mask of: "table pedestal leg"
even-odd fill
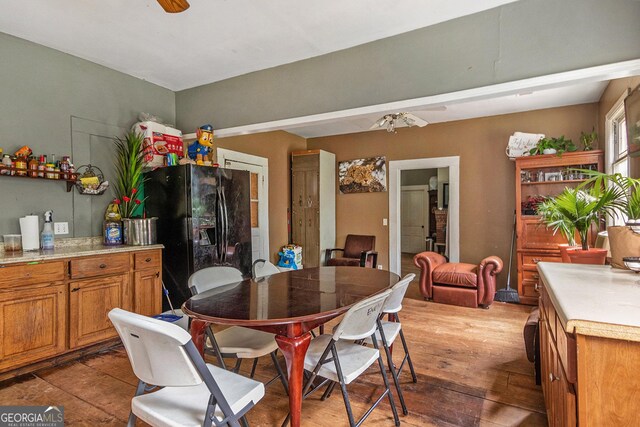
[[[276,341],[286,360],[289,384],[289,405],[291,417],[291,427],[300,427],[304,368],[304,361],[307,350],[311,340],[311,335],[306,333],[299,337],[292,338],[279,335],[276,336]]]
[[[190,329],[192,340],[200,353],[204,357],[204,353],[205,333],[208,323],[201,320],[196,319],[192,319]]]

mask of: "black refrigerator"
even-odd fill
[[[147,216],[157,217],[157,229],[158,243],[163,244],[163,281],[168,290],[173,305],[177,308],[192,295],[187,287],[190,275],[201,269],[212,266],[231,266],[240,270],[245,277],[250,277],[252,262],[250,208],[250,172],[189,164],[160,168],[147,173],[144,188],[146,198],[145,205]],[[164,310],[168,309],[167,301],[163,300]]]

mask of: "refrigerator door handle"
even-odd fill
[[[223,230],[224,235],[223,239],[224,249],[224,260],[226,263],[226,258],[228,246],[228,237],[229,233],[228,218],[228,212],[227,208],[225,192],[223,187],[221,191],[222,205],[223,213],[222,217],[223,217]]]

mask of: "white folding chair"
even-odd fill
[[[358,426],[368,417],[373,409],[387,396],[393,413],[395,425],[400,425],[397,411],[375,335],[377,324],[384,302],[391,293],[389,289],[381,293],[368,298],[356,304],[348,310],[343,319],[335,329],[333,335],[323,334],[312,340],[308,349],[304,363],[304,369],[310,373],[303,391],[304,398],[330,381],[340,384],[344,402],[348,417],[350,426]],[[359,420],[355,423],[346,386],[377,361],[383,379],[385,390]],[[353,342],[362,340],[371,337],[374,348],[367,347]],[[314,382],[317,377],[325,378],[322,382],[312,388]]]
[[[280,271],[275,265],[270,262],[263,259],[259,259],[253,262],[252,269],[252,276],[254,279],[261,278],[266,276],[280,273]]]
[[[134,427],[137,417],[153,426],[220,426],[224,425],[239,426],[246,423],[243,417],[264,395],[264,385],[259,382],[216,367],[205,363],[197,350],[188,333],[178,326],[170,323],[115,308],[110,311],[108,315],[122,340],[134,372],[139,380],[135,395],[132,400],[128,426]]]
[[[417,379],[411,359],[407,344],[404,336],[398,314],[402,308],[402,301],[409,285],[416,276],[412,273],[407,275],[392,287],[390,295],[384,304],[381,315],[378,319],[378,329],[375,334],[376,339],[382,342],[391,374],[397,391],[404,415],[408,415],[408,412],[400,386],[398,378],[405,363],[408,362],[412,377],[413,382],[416,383]],[[398,336],[400,336],[405,354],[401,363],[397,369],[392,359],[391,346]],[[381,316],[385,314],[388,314],[394,317],[396,321],[383,320]],[[369,337],[363,341],[368,344],[373,344],[372,339]]]
[[[259,357],[270,355],[278,375],[269,381],[267,385],[279,378],[287,394],[288,392],[288,382],[277,358],[277,352],[278,348],[274,334],[248,328],[236,326],[232,326],[214,334],[211,328],[207,328],[206,333],[213,348],[205,348],[205,353],[214,353],[222,367],[226,369],[224,357],[236,358],[236,363],[232,371],[238,373],[243,359],[254,359],[250,377],[254,377]],[[203,292],[243,280],[241,272],[233,267],[215,266],[200,270],[190,276],[188,284],[193,295],[197,295]]]

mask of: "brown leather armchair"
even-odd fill
[[[355,266],[377,268],[377,253],[375,250],[375,236],[355,235],[347,235],[344,248],[325,249],[325,265],[330,266]],[[344,256],[340,257],[332,258],[333,251],[342,251]]]
[[[482,306],[488,309],[493,301],[496,290],[496,276],[502,271],[503,263],[501,259],[495,256],[490,256],[482,260],[479,265],[464,263],[449,263],[444,256],[433,252],[423,252],[414,256],[414,264],[421,269],[421,273],[419,285],[421,294],[427,299],[442,303],[468,307],[474,307]]]

